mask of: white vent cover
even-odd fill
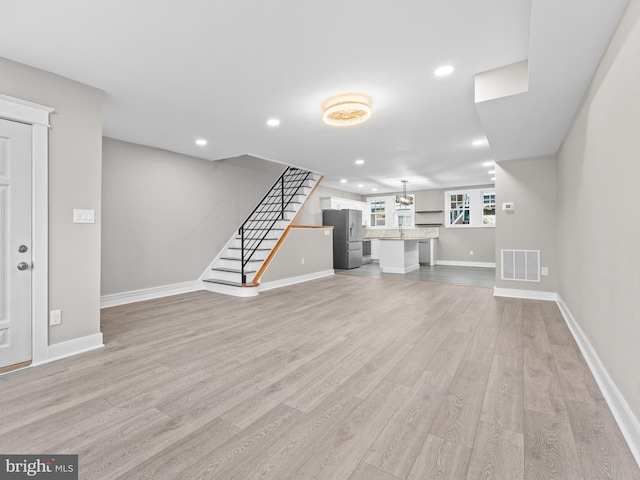
[[[538,282],[540,281],[540,250],[501,250],[502,266],[502,280],[508,280]]]

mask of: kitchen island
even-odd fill
[[[380,238],[379,264],[383,273],[405,274],[420,268],[419,259],[418,238]]]
[[[420,241],[430,240],[429,246],[431,250],[429,263],[434,266],[437,262],[435,252],[435,245],[433,241],[439,237],[439,229],[434,227],[420,227],[408,229],[392,228],[381,229],[377,228],[363,228],[364,238],[375,240],[375,245],[372,244],[372,259],[378,259],[381,270],[385,273],[405,274],[418,269],[420,265],[419,254],[420,249],[419,245]]]

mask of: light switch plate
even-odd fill
[[[73,223],[87,223],[91,224],[95,223],[95,211],[93,210],[73,209]]]

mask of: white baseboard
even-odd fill
[[[495,268],[496,266],[495,262],[477,262],[459,261],[455,261],[437,260],[436,265],[449,266],[455,266],[474,267],[491,268]]]
[[[626,401],[605,368],[589,340],[580,327],[561,297],[558,294],[556,302],[564,318],[566,323],[581,351],[619,427],[636,461],[640,467],[640,424],[633,414]]]
[[[551,292],[527,290],[514,289],[494,287],[494,296],[503,297],[529,299],[551,301],[556,301],[559,295],[555,292]]]
[[[420,266],[421,265],[418,264],[403,268],[401,267],[383,267],[382,270],[383,273],[400,274],[406,274],[416,270],[419,270]]]
[[[164,297],[173,295],[197,291],[201,289],[201,283],[197,281],[183,283],[150,288],[101,296],[100,303],[101,308],[109,307]]]
[[[304,282],[329,276],[334,275],[334,270],[332,269],[298,276],[269,282],[262,283],[259,287],[259,291],[263,291],[295,284]]]
[[[47,359],[33,364],[31,365],[34,366],[44,364],[82,353],[104,347],[102,332],[96,334],[87,336],[59,343],[48,346],[47,353]]]
[[[233,286],[227,285],[208,282],[202,282],[202,289],[211,292],[234,296],[239,297],[248,297],[257,296],[259,293],[259,289],[257,286],[243,287]]]

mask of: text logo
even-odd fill
[[[78,455],[0,455],[0,478],[9,480],[28,479],[69,480],[78,480]]]

